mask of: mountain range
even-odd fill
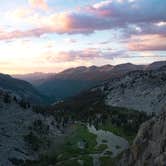
[[[50,97],[52,102],[59,100],[61,100],[75,95],[81,92],[106,80],[108,80],[112,78],[117,78],[131,71],[140,70],[154,70],[158,69],[163,66],[166,65],[166,61],[160,61],[147,65],[135,65],[130,63],[115,65],[117,66],[110,65],[106,65],[98,67],[96,66],[92,66],[88,67],[82,66],[65,70],[59,73],[55,73],[55,74],[51,73],[47,74],[42,73],[38,73],[23,75],[14,75],[14,77],[25,80],[33,84],[40,93]]]

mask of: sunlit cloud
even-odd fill
[[[46,2],[44,1],[46,0],[28,0],[29,3],[32,8],[35,8],[44,10],[48,10],[49,8]]]
[[[156,0],[147,1],[141,0],[131,1],[123,0],[125,1],[107,0],[90,6],[86,7],[81,10],[75,10],[68,12],[56,13],[52,13],[47,16],[41,16],[37,17],[34,22],[38,23],[37,28],[32,29],[24,31],[17,30],[10,32],[4,32],[4,34],[0,36],[0,40],[5,40],[9,38],[13,38],[26,37],[31,36],[38,37],[43,34],[50,33],[56,33],[61,34],[65,33],[72,34],[76,34],[80,33],[85,34],[93,33],[95,31],[112,29],[121,28],[128,28],[127,24],[128,25],[136,24],[141,25],[145,25],[140,28],[143,33],[148,32],[150,28],[148,25],[152,23],[158,23],[166,21],[166,16],[165,11],[166,1],[160,1],[160,3]],[[30,0],[30,3],[35,6],[43,7],[47,6],[45,2],[40,0],[34,1],[36,0]],[[164,31],[165,26],[162,28],[156,25],[153,26],[153,31],[160,31]],[[137,33],[131,30],[130,33]],[[32,18],[27,20],[33,20],[34,16]],[[155,11],[150,9],[155,8]],[[146,28],[144,31],[144,26]]]

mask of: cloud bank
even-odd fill
[[[37,27],[29,30],[22,31],[18,29],[14,31],[8,32],[4,31],[0,33],[0,40],[4,40],[8,39],[28,37],[39,37],[44,34],[55,33],[61,34],[65,33],[70,34],[87,34],[92,33],[96,31],[114,29],[123,29],[128,35],[137,34],[150,34],[148,33],[155,34],[166,35],[166,11],[165,13],[166,5],[166,1],[162,0],[131,0],[106,0],[99,3],[90,6],[86,6],[77,10],[68,12],[56,13],[51,13],[50,15],[38,17],[38,22]],[[48,7],[46,3],[42,0],[28,0],[32,7],[38,8],[47,9]]]

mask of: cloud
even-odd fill
[[[126,53],[125,52],[124,50],[118,51],[106,50],[108,51],[102,51],[95,48],[87,48],[87,49],[75,51],[61,52],[48,51],[42,54],[42,58],[52,63],[59,62],[64,62],[77,61],[84,60],[82,61],[93,60],[98,58],[109,59],[113,59],[117,57],[124,57],[122,56]]]
[[[18,30],[10,32],[2,31],[0,33],[0,40],[8,40],[17,38],[30,37],[38,37],[45,33],[45,31],[49,30],[46,28],[37,28],[39,29],[34,29],[27,31],[20,31]]]
[[[26,17],[31,15],[32,14],[32,10],[28,8],[19,8],[13,11],[11,11],[7,13],[8,15],[9,16],[10,16],[17,19],[22,19]]]
[[[84,7],[78,10],[67,12],[55,13],[51,13],[51,15],[41,16],[36,18],[32,23],[37,24],[37,28],[32,29],[24,31],[17,30],[10,32],[5,32],[2,34],[0,34],[0,40],[5,40],[10,38],[31,37],[38,37],[44,34],[55,33],[61,34],[65,33],[72,34],[87,34],[92,33],[95,31],[113,29],[123,29],[125,33],[129,35],[134,34],[145,33],[163,33],[165,36],[165,25],[161,26],[156,25],[161,22],[166,22],[166,14],[165,9],[166,5],[166,1],[162,0],[147,0],[149,1],[141,0],[105,0],[96,4],[89,6]],[[42,0],[29,0],[30,4],[34,7],[38,8],[47,9],[47,4]],[[140,29],[130,28],[134,26],[140,27]],[[32,18],[26,20],[34,20],[32,15]],[[151,27],[148,25],[154,25]]]
[[[71,38],[67,38],[63,40],[67,43],[77,43],[77,40]]]
[[[133,35],[139,36],[140,35],[148,35],[146,34],[152,35],[156,35],[154,34],[159,35],[166,36],[166,22],[158,22],[156,23],[141,23],[133,25],[129,25],[125,27],[122,31],[123,31],[123,34],[125,38],[128,38]]]
[[[44,1],[46,0],[28,0],[29,3],[32,8],[35,8],[44,10],[48,10],[49,8],[46,2]]]
[[[88,60],[98,58],[100,56],[100,52],[95,49],[91,48],[88,48],[88,49],[77,51],[60,52],[57,53],[57,52],[50,51],[46,52],[41,56],[45,57],[43,58],[50,62],[54,63],[55,62],[64,62],[71,61],[84,60]]]
[[[130,51],[166,51],[166,36],[156,35],[143,35],[141,36],[133,36],[130,40],[128,44],[128,47]]]

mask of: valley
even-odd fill
[[[166,166],[166,0],[13,0],[1,0],[0,7],[0,166]]]
[[[160,123],[155,127],[157,117],[162,120],[161,116],[166,107],[165,99],[166,83],[165,63],[153,70],[141,70],[131,71],[118,75],[118,77],[110,77],[109,79],[101,81],[97,84],[85,89],[74,95],[67,98],[63,96],[63,100],[58,100],[51,104],[48,101],[47,95],[36,90],[34,86],[29,83],[1,74],[0,81],[0,96],[0,164],[10,166],[47,166],[51,165],[62,166],[111,166],[131,166],[134,162],[137,166],[137,159],[144,163],[141,157],[140,150],[134,148],[144,146],[139,142],[145,139],[148,144],[149,148],[153,148],[148,139],[151,137],[145,134],[149,133],[148,128],[152,128],[156,134],[156,128],[160,128]],[[153,158],[149,157],[148,163],[152,162],[156,158],[156,154],[152,154]],[[71,90],[77,86],[68,84]],[[144,150],[144,154],[148,155],[149,151]],[[61,86],[63,87],[63,83],[58,85]],[[159,140],[162,145],[163,141]],[[162,133],[165,131],[160,129]],[[10,82],[15,83],[10,85]]]

